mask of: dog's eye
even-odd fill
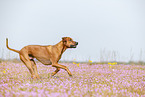
[[[68,40],[71,41],[72,41],[72,39]]]

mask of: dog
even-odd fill
[[[53,76],[61,70],[59,69],[62,69],[66,70],[69,75],[69,76],[73,76],[72,75],[68,68],[65,66],[58,63],[61,58],[62,55],[66,49],[71,48],[76,48],[78,44],[79,43],[75,41],[74,42],[72,38],[68,37],[63,37],[61,41],[58,43],[54,45],[40,46],[42,45],[29,45],[24,47],[20,50],[16,50],[9,47],[8,44],[8,38],[6,38],[6,46],[8,49],[13,51],[19,53],[20,60],[24,63],[30,72],[31,74],[31,78],[36,79],[40,79],[40,78],[37,71],[37,67],[35,62],[34,59],[35,58],[43,64],[46,65],[53,65],[51,66],[56,68],[56,70],[50,75]]]

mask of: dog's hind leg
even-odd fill
[[[31,74],[31,78],[37,79],[36,78],[32,65],[32,64],[30,60],[28,55],[26,54],[22,55],[21,53],[20,58],[21,60],[26,66],[30,72]]]
[[[32,67],[34,71],[35,75],[37,79],[40,79],[40,77],[39,77],[36,64],[33,58],[30,59],[30,60],[32,64]]]

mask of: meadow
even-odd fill
[[[145,97],[145,65],[126,65],[122,64],[112,65],[111,66],[107,64],[93,64],[91,65],[87,63],[83,63],[78,65],[71,63],[61,63],[66,66],[67,66],[74,76],[70,77],[66,71],[61,69],[54,77],[50,77],[51,73],[56,69],[50,66],[46,66],[40,63],[37,63],[38,72],[41,79],[42,80],[35,80],[31,79],[30,74],[28,70],[25,65],[21,62],[20,63],[8,62],[3,62],[1,63],[0,64],[0,97]]]

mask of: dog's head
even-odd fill
[[[78,44],[79,43],[75,41],[74,42],[72,38],[68,37],[63,37],[62,40],[64,44],[67,48],[76,48],[76,47]]]

